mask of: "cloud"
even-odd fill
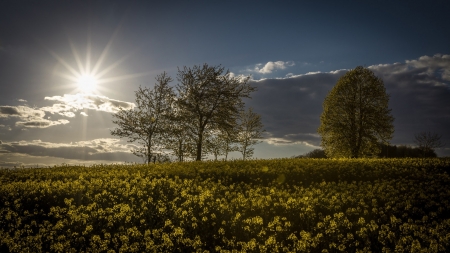
[[[10,126],[6,125],[0,124],[0,130],[4,130],[11,131],[12,129]]]
[[[61,120],[53,121],[46,119],[44,119],[45,113],[42,109],[32,108],[25,106],[0,106],[0,118],[20,118],[15,124],[16,126],[28,128],[46,128],[52,126],[70,123],[66,120]]]
[[[450,55],[436,55],[431,57],[426,56],[400,63],[377,65],[369,67],[375,74],[383,79],[387,92],[390,96],[390,107],[395,118],[394,124],[395,130],[392,144],[413,144],[414,133],[428,130],[443,134],[446,143],[450,143],[450,135],[444,136],[450,128],[450,83],[449,79],[450,61]],[[266,142],[273,145],[305,143],[315,146],[320,145],[320,137],[316,135],[320,122],[320,115],[322,111],[322,105],[325,97],[334,86],[340,77],[348,71],[344,69],[328,72],[312,72],[300,75],[290,75],[284,78],[255,80],[250,80],[258,89],[246,103],[262,116],[263,124],[269,135]]]
[[[25,106],[0,106],[0,118],[14,117],[29,118],[41,118],[45,116],[45,112],[41,110],[32,108]]]
[[[28,101],[23,99],[18,99],[17,101],[26,103]]]
[[[66,94],[63,96],[59,96],[45,97],[45,100],[56,101],[53,105],[39,108],[33,108],[26,106],[0,106],[0,118],[20,118],[14,125],[18,127],[29,128],[45,128],[58,125],[62,125],[70,123],[67,119],[50,120],[50,116],[45,119],[46,112],[53,114],[57,114],[69,118],[73,118],[77,115],[74,113],[80,110],[90,109],[112,113],[117,112],[119,108],[130,109],[134,108],[134,103],[127,102],[111,99],[107,97],[98,95],[78,94],[72,95]],[[87,112],[80,112],[80,115],[84,116],[88,116]]]
[[[76,115],[72,112],[80,110],[89,109],[106,112],[113,113],[119,111],[119,108],[127,109],[131,109],[135,107],[134,103],[127,102],[111,99],[107,97],[98,95],[91,95],[78,93],[74,95],[70,94],[66,94],[62,96],[45,97],[45,101],[46,100],[61,102],[52,105],[51,107],[42,107],[41,109],[49,112],[53,114],[58,114],[63,115],[67,117],[73,117]]]
[[[26,154],[16,153],[2,153],[0,150],[0,167],[6,168],[23,167],[29,167],[33,168],[40,167],[46,167],[59,166],[62,164],[81,165],[90,166],[95,164],[99,164],[122,163],[127,160],[119,160],[115,161],[107,160],[84,160],[61,158],[57,157],[41,156],[35,156]]]
[[[52,126],[63,124],[67,124],[70,122],[67,120],[62,119],[55,121],[54,121],[43,119],[37,119],[39,120],[20,121],[16,122],[15,125],[29,128],[46,128]]]
[[[13,154],[22,154],[32,156],[41,156],[88,161],[98,160],[121,161],[127,161],[132,162],[140,160],[130,152],[130,149],[137,147],[132,144],[124,144],[118,139],[104,138],[85,141],[66,143],[60,143],[44,142],[40,140],[12,142],[3,142],[0,147],[0,153]]]
[[[293,66],[296,64],[294,62],[290,61],[285,62],[281,61],[277,61],[275,62],[269,61],[262,67],[261,68],[262,64],[257,64],[255,67],[255,71],[256,71],[263,74],[269,74],[278,69],[285,69],[288,67]]]

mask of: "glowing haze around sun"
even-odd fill
[[[51,55],[66,69],[62,72],[58,71],[56,74],[62,77],[69,82],[65,86],[72,88],[73,93],[97,94],[102,90],[110,90],[103,85],[106,83],[148,75],[150,73],[142,73],[110,77],[106,77],[126,59],[130,54],[105,66],[105,62],[112,43],[113,38],[112,37],[101,53],[101,54],[95,63],[91,62],[91,48],[89,43],[87,47],[85,59],[82,60],[74,45],[70,41],[70,47],[76,64],[72,65],[70,64],[56,53],[50,50]]]

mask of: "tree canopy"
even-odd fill
[[[261,121],[261,116],[255,113],[252,108],[248,108],[248,110],[240,113],[239,119],[237,140],[239,144],[237,151],[241,152],[243,156],[243,160],[252,156],[254,151],[253,145],[257,144],[261,141],[257,140],[263,138],[262,134],[265,130],[263,129],[263,125]]]
[[[205,64],[202,66],[195,66],[191,68],[186,67],[178,71],[178,78],[179,84],[177,85],[178,97],[177,104],[188,124],[185,126],[188,133],[195,140],[195,159],[199,161],[204,154],[202,149],[208,134],[213,135],[207,131],[220,130],[225,131],[234,127],[239,113],[244,105],[243,98],[250,98],[250,93],[257,89],[248,84],[249,77],[236,77],[232,75],[221,66],[209,66]]]
[[[372,70],[359,66],[354,69],[349,71],[339,79],[337,83],[325,98],[323,105],[323,111],[320,118],[321,122],[318,132],[322,136],[321,144],[328,157],[348,157],[355,158],[376,156],[380,151],[380,143],[389,143],[394,131],[393,123],[394,119],[388,106],[389,100],[389,96],[386,92],[382,79],[375,76]]]
[[[131,110],[120,109],[114,116],[113,122],[119,126],[110,133],[121,138],[128,138],[129,142],[137,142],[142,146],[132,150],[134,154],[143,158],[149,163],[157,158],[161,160],[169,151],[179,162],[187,159],[200,160],[207,155],[212,154],[216,160],[219,155],[227,157],[229,152],[238,151],[238,146],[243,144],[244,159],[252,154],[251,146],[257,143],[254,139],[259,137],[260,116],[252,111],[244,112],[244,103],[243,98],[250,98],[250,93],[257,89],[249,85],[249,77],[235,76],[220,66],[209,66],[205,64],[201,66],[187,67],[178,70],[176,93],[169,83],[173,80],[165,72],[157,76],[157,82],[153,89],[139,87],[139,90],[135,92],[136,98],[136,106]]]
[[[428,131],[428,132],[423,131],[423,132],[416,133],[414,137],[414,141],[418,148],[421,152],[421,156],[426,157],[433,157],[433,154],[435,154],[435,150],[436,148],[440,148],[445,146],[445,143],[441,141],[442,135]]]
[[[129,143],[137,141],[142,147],[131,150],[135,155],[143,158],[148,163],[152,162],[152,158],[156,159],[157,155],[164,146],[170,124],[171,116],[170,114],[172,110],[175,96],[175,94],[169,84],[173,80],[164,72],[156,77],[157,82],[153,89],[139,87],[138,91],[135,92],[135,97],[136,106],[131,110],[127,110],[120,108],[119,112],[113,114],[113,122],[119,126],[112,130],[111,134],[123,138],[127,138]]]

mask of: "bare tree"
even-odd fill
[[[231,75],[229,71],[225,72],[223,67],[219,66],[209,66],[205,64],[202,66],[195,66],[191,68],[184,67],[184,69],[178,71],[178,78],[179,84],[177,85],[179,109],[184,112],[183,116],[187,123],[186,129],[194,139],[196,147],[196,160],[199,162],[204,154],[202,148],[205,141],[205,132],[218,129],[231,129],[236,123],[237,116],[244,103],[241,98],[250,98],[250,93],[256,89],[248,84],[249,77],[242,78]]]
[[[264,132],[262,123],[260,115],[256,114],[250,107],[247,111],[241,111],[239,119],[239,133],[237,139],[239,144],[238,151],[242,153],[243,159],[250,158],[253,154],[254,149],[252,146],[261,142],[257,139],[262,139],[262,133]]]
[[[174,112],[171,119],[171,123],[169,127],[169,131],[170,133],[166,140],[165,148],[172,151],[172,153],[180,163],[188,159],[195,157],[195,144],[192,137],[187,129],[188,129],[188,122],[189,118],[183,117],[184,113],[176,106]]]
[[[140,148],[131,150],[135,155],[143,158],[149,164],[152,160],[153,156],[157,156],[161,151],[164,146],[164,142],[168,134],[168,126],[170,125],[171,117],[170,115],[173,109],[175,94],[169,84],[173,80],[164,72],[156,77],[157,82],[153,89],[139,87],[139,90],[135,92],[135,97],[136,107],[131,110],[125,110],[120,108],[119,112],[113,114],[113,122],[119,126],[110,132],[111,134],[123,138],[127,138],[129,143],[137,141],[141,146]]]
[[[233,127],[235,128],[225,130],[223,131],[222,132],[220,136],[223,140],[225,144],[224,146],[225,148],[224,152],[225,158],[226,161],[229,153],[234,151],[238,151],[237,141],[238,131],[238,127]]]
[[[228,155],[230,152],[237,151],[237,146],[235,145],[237,141],[237,135],[236,131],[237,127],[236,128],[223,130],[225,129],[209,131],[213,134],[209,134],[206,138],[206,148],[209,153],[213,154],[216,161],[218,158],[218,156],[225,156],[225,160],[227,160]]]
[[[430,154],[434,154],[435,149],[438,148],[444,147],[445,145],[446,144],[441,141],[442,136],[439,134],[428,131],[429,132],[420,132],[416,134],[415,133],[414,141],[421,151],[423,156],[427,156]]]

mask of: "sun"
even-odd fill
[[[91,75],[81,75],[78,79],[77,81],[78,89],[82,91],[83,92],[92,92],[96,90],[97,82],[97,80],[95,76]]]
[[[104,92],[114,92],[116,90],[109,88],[120,81],[146,76],[152,73],[150,72],[146,72],[131,74],[110,76],[112,74],[122,71],[117,71],[118,66],[124,62],[128,58],[139,50],[136,49],[124,56],[114,61],[110,64],[106,64],[113,40],[117,32],[117,30],[101,52],[96,61],[92,61],[91,46],[91,40],[88,36],[85,58],[81,56],[73,42],[69,40],[69,45],[73,55],[73,59],[64,59],[54,51],[48,49],[49,53],[58,61],[58,65],[56,65],[54,73],[55,75],[63,78],[65,82],[64,84],[58,85],[57,89],[71,89],[71,93],[80,93],[96,95],[102,94]],[[65,70],[59,70],[59,65],[64,66]]]

